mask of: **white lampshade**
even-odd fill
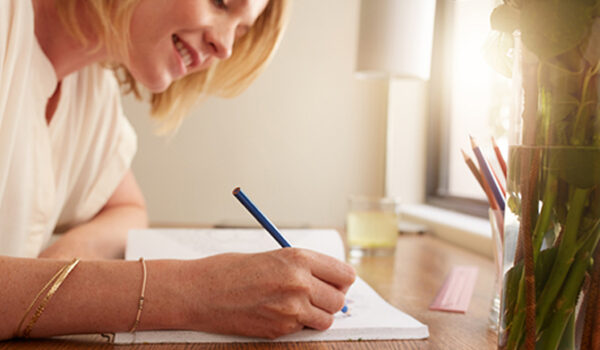
[[[414,78],[428,80],[430,76],[430,70],[436,0],[361,0],[361,6],[359,38],[356,71],[357,76],[363,78]]]

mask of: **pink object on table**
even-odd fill
[[[435,299],[429,308],[430,310],[466,313],[473,293],[478,272],[478,268],[474,266],[455,266],[451,270],[439,292]]]

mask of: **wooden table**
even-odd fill
[[[421,236],[400,236],[395,256],[364,258],[357,262],[353,262],[359,275],[390,303],[429,326],[430,337],[426,340],[412,341],[365,341],[343,342],[281,343],[231,344],[180,344],[154,345],[150,344],[125,346],[85,340],[37,340],[0,342],[0,350],[16,349],[20,350],[31,349],[120,349],[124,350],[137,349],[149,350],[170,349],[368,349],[421,349],[482,350],[495,349],[497,336],[494,332],[488,330],[488,318],[494,278],[493,262],[489,259],[457,247],[428,235]],[[475,265],[479,267],[478,279],[468,312],[464,314],[448,313],[428,310],[429,305],[436,295],[450,269],[456,265]]]

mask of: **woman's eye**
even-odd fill
[[[225,0],[212,0],[215,6],[221,9],[226,9],[227,7],[226,3],[225,5]]]

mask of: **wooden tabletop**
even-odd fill
[[[174,349],[350,349],[433,349],[487,350],[496,348],[496,334],[488,329],[488,318],[494,279],[493,263],[490,259],[457,247],[428,235],[416,236],[400,236],[395,256],[363,258],[353,263],[359,275],[377,291],[385,300],[429,326],[430,337],[426,340],[410,341],[369,341],[290,343],[205,344],[175,344],[113,345],[100,341],[100,337],[95,337],[98,341],[93,342],[88,338],[16,341],[0,342],[0,350],[51,349],[72,350],[79,349],[114,349],[125,350],[136,349],[151,350]],[[456,265],[474,265],[479,267],[479,273],[470,306],[466,314],[449,313],[429,310],[428,307],[435,297],[450,269]]]

